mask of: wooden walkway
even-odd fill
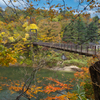
[[[67,44],[61,43],[53,43],[39,42],[33,42],[33,45],[45,46],[46,47],[53,48],[65,51],[71,52],[78,53],[82,55],[90,56],[94,56],[98,55],[99,51],[99,46],[97,49],[96,46],[91,46],[93,47],[88,46],[78,45]]]

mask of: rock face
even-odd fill
[[[73,65],[71,66],[66,66],[62,68],[60,67],[48,68],[48,69],[56,71],[80,71],[78,72],[83,71],[78,67]]]

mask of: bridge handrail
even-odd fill
[[[96,47],[96,46],[85,45],[87,46],[81,45],[70,44],[60,43],[54,43],[50,42],[52,43],[48,42],[33,42],[33,44],[37,44],[38,45],[50,47],[58,49],[69,50],[70,51],[82,53],[86,53],[86,54],[90,53],[94,55],[96,55],[99,50],[99,45],[97,50]]]

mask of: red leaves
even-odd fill
[[[49,80],[50,80],[56,83],[57,84],[50,84],[44,88],[44,92],[49,94],[51,92],[61,91],[67,89],[68,89],[68,90],[72,88],[69,88],[73,86],[71,85],[65,84],[58,81],[58,80],[46,77],[48,81]]]

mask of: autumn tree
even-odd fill
[[[43,20],[42,19],[38,25],[39,29],[39,34],[38,32],[39,36],[38,34],[38,40],[40,40],[44,42],[57,42],[61,41],[61,36],[60,38],[61,32],[60,34],[61,30],[61,24],[60,26],[59,22],[53,22],[49,21],[46,19]]]

